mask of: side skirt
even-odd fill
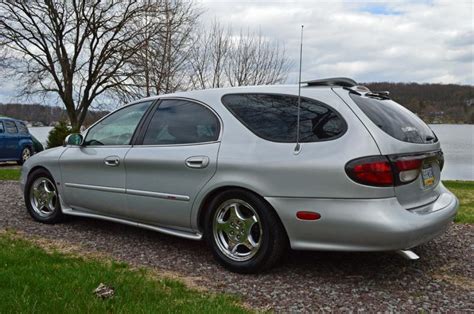
[[[90,213],[80,212],[75,210],[67,209],[63,207],[62,212],[67,215],[77,216],[91,218],[105,220],[124,224],[146,229],[170,235],[188,239],[193,240],[201,240],[203,236],[202,233],[194,233],[162,227],[155,226],[126,220],[112,217],[99,215]]]

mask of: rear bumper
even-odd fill
[[[436,201],[428,205],[412,210],[406,210],[399,203],[396,198],[370,199],[325,199],[303,198],[277,198],[271,197],[265,198],[275,209],[280,217],[289,237],[292,249],[313,250],[361,251],[387,251],[412,248],[430,240],[443,233],[456,215],[458,204],[458,199],[440,183],[438,187],[440,195]],[[310,221],[303,221],[296,218],[296,212],[302,210],[319,212],[321,216],[320,220]]]

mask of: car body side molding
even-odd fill
[[[117,193],[123,193],[133,195],[150,197],[181,201],[189,201],[190,197],[186,195],[173,194],[157,192],[153,192],[149,191],[128,189],[102,186],[90,185],[71,183],[65,183],[65,186],[75,188],[108,192]]]

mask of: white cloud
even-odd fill
[[[473,61],[474,40],[473,9],[473,1],[224,1],[208,1],[204,0],[199,2],[207,11],[203,17],[208,20],[216,18],[237,28],[260,30],[264,35],[284,43],[291,58],[297,61],[299,49],[299,33],[301,23],[305,26],[303,79],[310,79],[334,76],[351,76],[362,82],[387,80],[392,81],[427,82],[474,84]],[[296,66],[288,78],[289,82],[296,82]]]
[[[202,0],[197,3],[207,11],[202,17],[204,24],[210,24],[216,17],[223,25],[228,24],[234,28],[261,32],[263,36],[277,40],[285,45],[286,50],[296,66],[299,53],[299,34],[301,24],[305,24],[303,73],[302,78],[306,80],[334,76],[349,76],[361,82],[381,81],[451,83],[474,84],[474,31],[473,0],[433,1],[413,1],[405,0],[377,1],[373,0],[367,1],[261,1]],[[0,101],[11,101],[16,92],[14,82],[4,78],[0,82]],[[288,83],[296,83],[298,67],[294,66],[288,78]]]

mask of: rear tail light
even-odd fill
[[[395,167],[398,174],[398,178],[401,183],[408,183],[413,181],[417,178],[420,173],[423,161],[422,159],[423,157],[415,159],[409,159],[410,157],[404,159],[400,159],[394,162]]]
[[[396,186],[410,183],[416,180],[419,176],[424,163],[429,163],[437,161],[441,171],[444,164],[444,157],[442,151],[424,153],[416,155],[402,155],[380,156],[373,156],[365,157],[353,160],[347,163],[345,169],[348,176],[353,180],[358,183],[366,185],[383,187],[392,186]]]
[[[393,186],[394,182],[394,178],[391,165],[389,161],[386,157],[382,156],[373,156],[358,159],[351,161],[346,165],[346,172],[349,177],[356,182],[367,185],[376,186]]]

